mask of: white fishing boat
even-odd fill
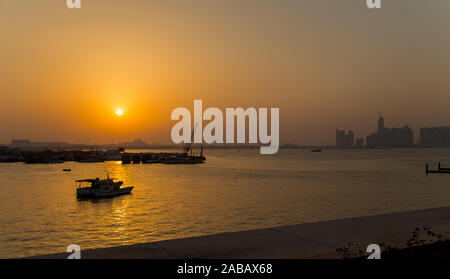
[[[130,194],[134,187],[132,186],[126,187],[122,187],[123,183],[122,181],[115,182],[114,180],[108,177],[104,179],[95,178],[97,179],[90,179],[76,180],[78,187],[76,193],[77,197],[110,197],[127,194]]]

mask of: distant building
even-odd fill
[[[378,131],[368,136],[366,141],[368,147],[380,148],[391,147],[409,147],[413,145],[413,131],[407,126],[400,128],[386,128],[384,125],[384,119],[381,115],[378,121]]]
[[[120,147],[132,149],[144,149],[148,147],[147,143],[140,139],[135,139],[134,141],[128,142],[123,142],[118,144]]]
[[[384,129],[384,119],[381,115],[378,120],[378,132],[382,132]]]
[[[348,131],[348,133],[347,133],[343,130],[336,130],[336,147],[342,148],[347,147],[354,147],[354,135],[353,131]]]
[[[364,145],[364,139],[362,138],[357,138],[356,141],[356,147],[363,147]]]
[[[444,126],[444,127],[422,128],[420,130],[420,143],[421,145],[438,147],[443,146],[450,146],[450,126]]]
[[[72,145],[69,144],[64,142],[36,142],[24,139],[12,139],[11,142],[10,147],[24,149],[62,149],[71,147]]]
[[[20,139],[14,139],[12,140],[11,141],[11,146],[18,147],[29,146],[31,145],[31,141],[30,140]]]
[[[336,146],[339,147],[345,147],[345,131],[341,130],[336,130]]]
[[[354,147],[354,135],[353,131],[350,131],[346,134],[345,139],[345,147]]]

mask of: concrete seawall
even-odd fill
[[[430,227],[432,231],[440,234],[446,237],[450,237],[450,207],[439,208],[389,214],[303,224],[247,231],[227,233],[180,239],[169,240],[125,246],[84,250],[81,251],[81,258],[139,258],[156,259],[179,258],[216,258],[220,259],[235,258],[239,259],[252,258],[260,259],[271,258],[287,259],[292,258],[341,258],[335,250],[351,243],[360,245],[364,250],[367,245],[384,243],[398,247],[404,247],[412,232],[417,227]],[[30,257],[40,259],[63,259],[68,257],[67,253]]]

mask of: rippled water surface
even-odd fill
[[[225,232],[342,218],[444,206],[450,206],[450,175],[425,175],[425,163],[440,161],[450,167],[450,149],[406,149],[402,150],[325,150],[320,153],[313,153],[308,150],[282,150],[275,156],[259,155],[259,150],[212,150],[206,152],[207,163],[200,165],[122,165],[116,162],[86,164],[71,162],[52,165],[27,165],[22,163],[0,164],[0,257],[17,257],[50,253],[65,252],[66,246],[73,243],[80,245],[82,249],[112,246]],[[75,198],[75,179],[105,177],[107,173],[111,176],[135,187],[133,194],[109,199],[80,201]],[[62,168],[71,168],[73,172],[63,172]]]

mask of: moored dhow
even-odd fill
[[[121,187],[124,182],[120,181],[115,182],[114,179],[108,177],[105,179],[98,179],[100,178],[92,179],[88,179],[76,180],[78,187],[76,193],[77,197],[99,197],[97,198],[106,197],[110,197],[127,194],[130,194],[134,186],[125,187]]]

